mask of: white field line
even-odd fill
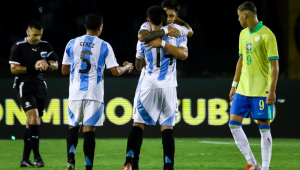
[[[209,141],[198,141],[201,143],[217,144],[230,145],[237,145],[233,142],[223,142]],[[251,144],[250,142],[250,145],[262,145],[260,144]]]

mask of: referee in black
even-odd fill
[[[45,81],[44,72],[51,70],[58,70],[58,58],[49,43],[41,40],[43,29],[42,25],[37,20],[32,20],[29,24],[27,30],[26,29],[27,36],[24,40],[16,43],[12,46],[9,63],[12,74],[17,74],[13,87],[16,91],[23,109],[26,113],[27,118],[26,125],[26,129],[24,137],[24,144],[23,159],[21,162],[21,167],[44,167],[44,163],[39,152],[39,133],[40,117],[42,117],[45,106],[45,102],[47,90],[47,85]],[[30,151],[33,150],[34,156],[34,165],[29,161]]]

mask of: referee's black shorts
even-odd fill
[[[47,91],[47,86],[45,81],[41,81],[40,83],[33,83],[23,82],[21,81],[16,78],[15,81],[14,85],[14,89],[16,90],[19,100],[24,111],[26,112],[29,110],[34,109],[38,109],[39,114],[39,118],[43,116],[43,112],[45,108],[45,104]]]

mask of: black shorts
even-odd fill
[[[14,89],[16,90],[19,100],[24,111],[26,112],[29,110],[34,109],[38,109],[39,115],[41,117],[43,116],[43,112],[45,108],[45,104],[47,91],[46,82],[44,81],[39,82],[41,83],[31,83],[23,82],[19,80],[16,77],[14,85]]]

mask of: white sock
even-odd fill
[[[247,138],[242,128],[239,126],[238,128],[234,128],[230,127],[232,134],[235,140],[235,142],[242,153],[245,157],[248,163],[254,166],[256,165],[256,160],[252,152]]]
[[[272,151],[272,137],[269,129],[260,129],[261,137],[261,146],[262,162],[262,170],[269,170],[270,163],[271,159]]]

